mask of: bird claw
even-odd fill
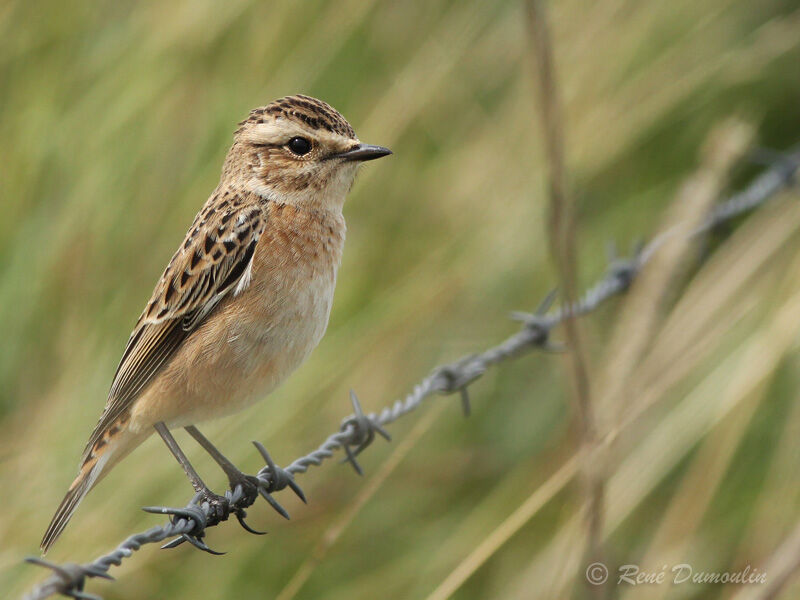
[[[224,552],[215,551],[207,546],[202,540],[202,536],[194,536],[187,534],[181,534],[180,536],[161,546],[161,549],[172,549],[186,542],[188,542],[195,547],[205,552],[215,555],[224,555]]]
[[[191,535],[183,532],[180,536],[161,546],[161,549],[170,549],[175,548],[185,542],[189,542],[193,546],[203,551],[213,555],[218,556],[226,554],[225,552],[216,551],[207,546],[202,540],[205,535],[204,533]]]
[[[144,507],[145,512],[170,515],[173,523],[179,518],[193,521],[194,527],[161,547],[165,549],[173,548],[185,542],[211,554],[223,554],[210,549],[202,540],[206,528],[227,520],[231,514],[235,515],[239,523],[247,532],[258,535],[263,535],[267,533],[253,528],[246,522],[246,509],[254,504],[259,496],[263,497],[272,508],[286,519],[290,518],[288,512],[273,498],[272,493],[288,486],[305,503],[306,497],[290,473],[276,465],[262,444],[254,441],[253,443],[268,464],[255,476],[247,475],[237,471],[229,474],[231,487],[225,496],[219,496],[207,489],[201,489],[186,508]]]
[[[268,532],[264,531],[260,531],[256,530],[249,526],[245,520],[246,516],[246,511],[242,508],[235,512],[236,517],[240,525],[248,532],[257,535],[264,535]]]
[[[221,521],[226,520],[230,512],[230,505],[227,499],[205,490],[198,492],[187,507],[183,508],[152,506],[142,508],[148,513],[169,515],[171,524],[176,526],[181,519],[192,523],[192,528],[187,532],[182,532],[180,536],[163,545],[161,549],[168,549],[176,547],[184,542],[188,542],[195,547],[213,555],[221,555],[225,552],[214,551],[203,542],[206,527],[215,525]],[[224,514],[224,518],[219,517]]]
[[[258,480],[254,477],[241,474],[241,478],[236,480],[231,483],[231,491],[225,494],[230,499],[231,513],[235,515],[241,527],[252,534],[262,535],[266,533],[254,529],[248,525],[245,519],[247,514],[245,509],[253,504],[258,496]]]
[[[261,469],[256,476],[249,475],[239,472],[229,475],[231,490],[226,493],[226,500],[229,510],[229,514],[234,514],[242,527],[247,531],[254,534],[261,535],[267,533],[253,529],[248,525],[245,519],[247,515],[245,509],[253,505],[259,496],[263,497],[273,509],[286,519],[290,519],[288,512],[273,498],[272,493],[288,487],[305,503],[306,498],[299,486],[295,483],[290,473],[278,467],[262,444],[254,440],[253,443],[268,465]]]
[[[290,519],[289,514],[270,494],[271,488],[270,481],[253,476],[243,474],[232,483],[234,497],[240,494],[240,498],[234,503],[234,513],[252,505],[259,496],[263,497],[270,505],[277,512],[286,519]]]
[[[215,525],[228,519],[231,511],[231,503],[229,499],[224,496],[217,495],[207,488],[198,492],[193,502],[200,507],[207,505],[207,520],[206,527]]]
[[[182,534],[181,538],[188,542],[196,548],[203,551],[213,555],[219,556],[225,554],[225,552],[216,551],[207,546],[202,540],[205,534],[197,535]]]

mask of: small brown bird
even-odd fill
[[[305,360],[324,334],[328,320],[347,227],[341,210],[361,162],[392,154],[387,148],[360,143],[349,123],[330,104],[298,94],[254,110],[238,126],[218,184],[167,266],[128,341],[110,389],[106,407],[85,448],[77,476],[57,510],[40,544],[45,552],[59,536],[82,499],[107,472],[156,430],[185,469],[195,489],[212,504],[221,500],[203,484],[168,430],[184,426],[225,470],[232,486],[249,482],[193,425],[198,422],[239,411],[274,389]]]

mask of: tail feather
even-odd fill
[[[124,457],[143,440],[143,436],[132,433],[120,425],[116,424],[106,431],[87,451],[85,458],[78,475],[71,485],[60,504],[45,533],[41,542],[41,548],[44,555],[62,533],[81,501],[106,473],[120,460]]]
[[[42,553],[46,553],[52,545],[61,534],[81,501],[90,490],[92,483],[90,473],[80,474],[70,487],[60,504],[48,528],[43,537],[41,544]]]

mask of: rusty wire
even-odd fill
[[[551,292],[533,313],[513,313],[511,317],[522,322],[521,329],[497,345],[436,368],[405,396],[377,413],[364,413],[355,394],[351,392],[354,413],[343,420],[339,430],[331,435],[313,451],[282,468],[277,466],[260,443],[253,442],[267,463],[256,475],[260,493],[282,516],[289,517],[271,495],[288,487],[305,502],[305,497],[293,477],[333,457],[336,451],[343,450],[346,459],[358,473],[363,473],[355,457],[378,436],[391,440],[384,427],[413,411],[432,395],[459,393],[464,414],[469,416],[470,404],[467,388],[492,366],[534,350],[562,350],[551,339],[552,330],[570,316],[579,317],[591,312],[611,298],[626,292],[643,267],[666,241],[677,234],[687,235],[676,227],[662,232],[646,245],[639,245],[630,257],[619,257],[612,253],[607,270],[600,279],[572,304],[550,310],[556,293]],[[112,551],[86,564],[56,564],[32,556],[26,561],[51,569],[54,573],[25,596],[25,600],[39,600],[58,594],[85,600],[101,600],[98,596],[84,592],[86,578],[114,579],[106,573],[144,545],[175,538],[161,547],[168,548],[187,542],[204,551],[215,553],[203,541],[206,529],[215,526],[233,514],[247,531],[257,533],[244,522],[245,510],[256,501],[238,486],[224,493],[229,505],[222,519],[197,494],[185,508],[145,507],[148,512],[169,515],[169,522],[129,536]],[[789,154],[768,153],[769,166],[744,189],[717,205],[702,224],[688,233],[690,237],[700,236],[741,215],[760,207],[779,192],[792,184],[800,165],[800,151],[796,148]]]

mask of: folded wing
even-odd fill
[[[84,461],[106,429],[125,413],[186,339],[203,321],[226,295],[238,293],[248,285],[255,248],[266,224],[265,212],[256,204],[244,205],[234,196],[218,202],[209,202],[196,219],[183,244],[172,258],[131,335],[116,372],[105,410],[87,445],[84,455]]]

